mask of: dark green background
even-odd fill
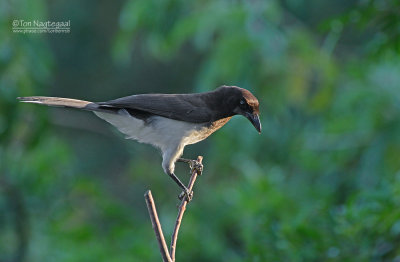
[[[204,156],[205,171],[196,184],[194,197],[184,218],[178,241],[177,261],[400,261],[400,6],[397,0],[328,1],[310,0],[192,1],[172,0],[84,1],[0,0],[0,261],[60,262],[65,261],[160,261],[160,256],[143,197],[145,190],[152,189],[168,243],[177,211],[179,189],[162,171],[160,153],[149,146],[126,140],[113,128],[90,113],[18,103],[15,97],[37,95],[69,97],[94,101],[101,101],[138,93],[184,93],[209,91],[223,84],[240,86],[250,90],[259,98],[263,131],[260,136],[244,117],[236,117],[206,141],[186,148],[184,157]],[[50,21],[71,21],[71,32],[67,34],[19,34],[11,32],[14,19]],[[189,177],[187,166],[178,164],[177,175],[186,181]]]

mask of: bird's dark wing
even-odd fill
[[[213,120],[212,117],[213,113],[207,106],[205,97],[200,94],[144,94],[140,95],[135,95],[124,97],[109,101],[96,103],[101,107],[108,107],[138,110],[172,119],[188,122],[199,123],[209,122]]]

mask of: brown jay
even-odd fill
[[[139,142],[153,145],[161,150],[163,159],[162,166],[165,172],[184,190],[180,197],[184,196],[190,201],[192,194],[174,173],[176,161],[186,162],[201,172],[202,166],[195,161],[180,158],[186,145],[196,143],[203,140],[227,123],[235,115],[242,115],[249,119],[258,132],[261,133],[261,125],[259,117],[259,101],[248,90],[234,86],[222,86],[211,92],[188,94],[144,94],[128,96],[105,102],[91,102],[66,98],[36,96],[17,98],[24,102],[82,109],[92,111],[99,117],[112,124],[129,139],[133,139]]]

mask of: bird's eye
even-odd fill
[[[240,100],[240,104],[243,105],[246,103],[242,100]]]

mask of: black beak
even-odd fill
[[[260,121],[259,116],[260,115],[256,114],[247,113],[246,116],[256,129],[260,134],[261,132],[261,125]]]

